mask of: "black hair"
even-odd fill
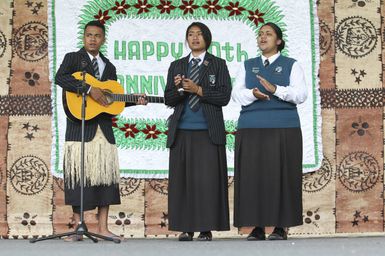
[[[265,26],[269,26],[270,27],[274,30],[276,34],[278,39],[282,41],[281,42],[279,46],[278,44],[278,51],[282,51],[285,47],[285,41],[283,39],[283,33],[280,27],[274,23],[270,22],[269,22],[262,25],[261,28]]]
[[[186,31],[186,39],[187,41],[189,31],[191,27],[195,26],[200,28],[201,31],[206,45],[206,50],[210,47],[212,40],[212,36],[211,32],[208,27],[204,24],[200,22],[193,22],[193,23],[189,25]]]
[[[104,24],[103,24],[98,20],[93,20],[89,22],[85,25],[84,29],[84,33],[86,31],[87,27],[91,26],[95,26],[101,28],[103,31],[104,36],[105,34],[105,28]]]

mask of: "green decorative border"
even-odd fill
[[[124,149],[134,149],[157,150],[166,150],[167,133],[168,131],[167,121],[163,119],[150,119],[130,118],[126,118],[122,116],[113,117],[113,130],[116,140],[117,147]],[[234,149],[235,137],[237,122],[229,120],[225,122],[225,126],[227,141],[226,147],[231,153]]]
[[[83,45],[83,35],[84,27],[89,21],[97,19],[106,25],[106,34],[108,34],[109,26],[117,20],[127,18],[152,19],[193,19],[234,20],[241,21],[246,24],[257,34],[259,29],[263,23],[272,22],[276,23],[282,30],[284,35],[284,39],[287,43],[287,36],[285,35],[286,25],[283,21],[284,16],[277,5],[271,0],[243,0],[239,1],[229,0],[175,0],[171,1],[157,0],[131,0],[127,1],[121,0],[117,1],[113,0],[89,0],[87,4],[82,8],[78,28],[78,46],[80,49]],[[168,13],[161,10],[159,6],[163,5],[167,3],[175,8]],[[228,9],[233,6],[237,6],[240,11],[232,15],[232,11]],[[125,5],[129,6],[123,12],[119,12],[116,8]],[[250,20],[251,15],[256,13],[261,19]],[[212,12],[208,6],[216,6],[221,9]],[[191,12],[185,13],[184,7],[191,6]],[[106,43],[101,48],[102,53],[106,53]],[[285,48],[281,54],[285,55],[289,54]],[[148,8],[138,8],[146,6]]]
[[[116,140],[117,147],[124,149],[134,149],[157,150],[166,150],[166,146],[167,134],[168,129],[166,120],[160,119],[130,119],[120,116],[112,120],[114,127],[113,129]],[[130,127],[124,127],[129,125],[130,126],[135,126],[131,130]]]
[[[303,168],[314,168],[320,165],[320,160],[318,148],[319,144],[318,143],[318,136],[317,138],[318,130],[318,114],[316,101],[317,99],[317,92],[316,87],[317,79],[316,74],[317,76],[316,69],[316,51],[315,42],[314,13],[314,5],[313,0],[309,0],[310,10],[310,17],[311,27],[310,25],[311,33],[311,38],[312,60],[312,96],[314,101],[313,104],[313,132],[314,136],[313,137],[314,147],[315,163],[313,164],[303,164]]]
[[[106,35],[110,25],[117,20],[125,18],[156,19],[200,19],[231,20],[241,21],[251,27],[256,35],[261,25],[267,22],[273,22],[279,25],[283,31],[285,42],[289,41],[285,35],[286,25],[283,21],[284,16],[277,5],[273,1],[267,0],[246,0],[242,1],[224,0],[216,0],[212,1],[202,0],[193,0],[185,1],[181,0],[167,1],[162,0],[158,1],[136,0],[126,1],[104,0],[90,0],[82,7],[78,29],[78,48],[82,47],[83,32],[85,24],[91,20],[98,19],[105,23],[106,27]],[[152,149],[165,149],[166,132],[166,120],[125,119],[117,116],[116,125],[113,130],[118,142],[117,146],[121,148]],[[314,0],[309,0],[310,6],[311,31],[312,49],[312,89],[313,98],[317,100],[316,83],[316,55],[314,21]],[[314,138],[315,164],[304,164],[303,168],[313,168],[319,166],[318,142],[317,135],[318,129],[317,122],[318,118],[317,109],[317,104],[313,103]],[[53,86],[54,101],[53,99],[55,118],[54,122],[56,129],[55,139],[56,145],[56,153],[55,170],[61,173],[59,166],[59,144],[57,110],[57,97],[56,86]],[[227,149],[233,152],[236,127],[236,121],[225,121],[227,137]],[[124,131],[120,129],[126,124],[132,124],[137,122],[137,126],[140,130],[137,137],[127,139]],[[168,170],[128,170],[122,169],[120,173],[133,174],[167,174]],[[145,131],[147,125],[155,125],[161,133],[155,138],[147,138]],[[52,20],[53,45],[56,47],[55,0],[52,0]],[[157,6],[170,4],[176,7],[169,12],[163,11]],[[53,76],[56,75],[57,60],[56,51],[54,49],[53,58]],[[251,12],[263,18],[263,22],[250,20]],[[187,12],[181,6],[194,5],[193,12]],[[231,14],[230,7],[237,6],[241,13]],[[101,47],[102,53],[106,53],[106,44]],[[289,55],[286,49],[281,53],[284,55]],[[217,6],[216,11],[209,7]],[[127,5],[126,8],[120,7]],[[119,12],[118,9],[123,10]]]
[[[59,156],[60,158],[59,149],[59,141],[58,120],[57,97],[57,86],[56,86],[53,81],[52,92],[52,99],[54,120],[53,121],[55,129],[55,135],[53,139],[55,142],[55,151],[54,155],[55,155],[54,169],[56,173],[58,173],[62,174],[63,172],[59,166]],[[55,0],[52,0],[51,7],[51,15],[52,19],[51,22],[52,30],[51,28],[52,38],[53,49],[52,56],[53,67],[52,70],[52,74],[53,79],[56,76],[57,64],[56,39],[56,25],[55,4]],[[51,80],[54,81],[54,79]]]
[[[120,173],[122,174],[126,174],[133,175],[133,174],[140,175],[168,175],[168,170],[142,170],[124,169],[120,169]],[[233,176],[234,174],[234,168],[228,168],[228,174],[229,176]]]

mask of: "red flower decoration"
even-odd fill
[[[134,138],[135,136],[139,131],[135,126],[137,125],[135,124],[124,124],[124,127],[119,129],[125,132],[125,136],[126,138],[130,136],[130,137]]]
[[[182,1],[183,5],[179,6],[180,9],[184,11],[183,13],[185,16],[188,12],[189,13],[193,14],[195,8],[196,10],[199,6],[193,4],[194,2],[194,0],[189,0],[191,1]]]
[[[118,127],[116,122],[119,120],[116,118],[112,118],[112,126],[114,127]]]
[[[176,7],[172,5],[171,6],[171,1],[160,0],[161,4],[158,5],[157,8],[162,11],[160,11],[161,14],[166,12],[166,13],[170,14],[170,11],[176,9]]]
[[[208,10],[208,14],[210,14],[212,12],[216,14],[218,14],[218,10],[222,9],[222,7],[218,5],[219,0],[216,0],[212,1],[208,0],[206,5],[201,6],[203,7],[203,8]]]
[[[120,5],[118,1],[115,2],[116,7],[115,5],[111,10],[117,11],[116,12],[116,14],[120,14],[120,13],[124,14],[128,14],[126,13],[126,9],[130,8],[130,5],[126,4],[126,0],[124,0],[120,3]]]
[[[107,10],[103,12],[101,11],[103,10],[99,10],[98,15],[95,15],[94,18],[100,21],[101,24],[105,24],[105,20],[106,21],[112,17],[108,16],[108,14],[109,10]]]
[[[151,8],[154,6],[152,5],[147,3],[147,0],[138,0],[138,3],[133,6],[138,9],[139,9],[138,13],[136,14],[140,14],[144,12],[146,13],[149,12],[149,8]]]
[[[229,11],[230,11],[230,12],[229,16],[238,15],[239,15],[243,12],[242,11],[246,10],[245,8],[241,7],[239,7],[239,1],[235,2],[237,3],[229,2],[229,5],[224,8]]]
[[[258,9],[255,12],[251,11],[249,11],[250,16],[248,18],[249,20],[254,22],[257,27],[259,23],[260,22],[264,23],[264,19],[261,17],[265,14],[264,13],[260,13]]]
[[[146,129],[143,130],[143,134],[144,132],[147,136],[146,135],[146,139],[154,138],[152,139],[157,139],[159,134],[161,134],[161,132],[160,131],[156,129],[156,125],[151,126],[147,124],[146,125]]]

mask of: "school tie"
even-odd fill
[[[267,58],[264,62],[264,66],[267,67],[268,67],[270,63],[268,59]]]
[[[193,58],[191,61],[191,68],[189,74],[189,79],[193,81],[193,82],[197,84],[199,81],[199,66],[198,64],[201,60],[198,58]],[[189,102],[188,102],[190,109],[194,112],[198,111],[200,107],[199,96],[196,94],[191,94],[189,97]]]
[[[95,56],[92,61],[92,65],[95,76],[99,81],[100,79],[100,75],[99,68],[98,64],[97,59]]]
[[[264,62],[264,66],[267,67],[268,67],[270,63],[268,59],[267,58]]]

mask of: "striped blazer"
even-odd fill
[[[72,77],[73,72],[82,71],[83,62],[88,64],[85,68],[86,72],[94,76],[95,76],[89,56],[84,48],[83,48],[76,52],[72,52],[66,54],[60,67],[56,74],[55,81],[56,84],[63,88],[63,98],[66,91],[77,92],[82,93],[81,88],[82,82]],[[116,143],[112,129],[112,116],[108,114],[101,114],[91,120],[86,121],[85,130],[85,142],[91,141],[94,137],[96,133],[98,125],[99,125],[105,137],[111,145]],[[65,138],[66,141],[81,141],[81,121],[72,121],[67,118],[67,122]],[[112,63],[100,53],[100,56],[106,64],[104,71],[101,78],[102,81],[111,80],[117,80],[116,69]],[[89,88],[89,85],[87,85],[86,92]]]
[[[231,93],[231,80],[225,60],[218,58],[207,52],[200,71],[200,79],[199,84],[202,88],[203,95],[200,99],[202,109],[207,121],[209,136],[213,144],[220,145],[226,145],[226,139],[222,107],[227,105],[230,99]],[[167,83],[165,91],[165,104],[174,108],[174,113],[169,117],[167,147],[172,147],[174,143],[178,125],[184,106],[184,100],[188,97],[189,93],[185,93],[182,96],[178,94],[177,88],[174,83],[174,77],[179,74],[187,74],[188,68],[189,55],[181,59],[172,62],[168,71]]]

